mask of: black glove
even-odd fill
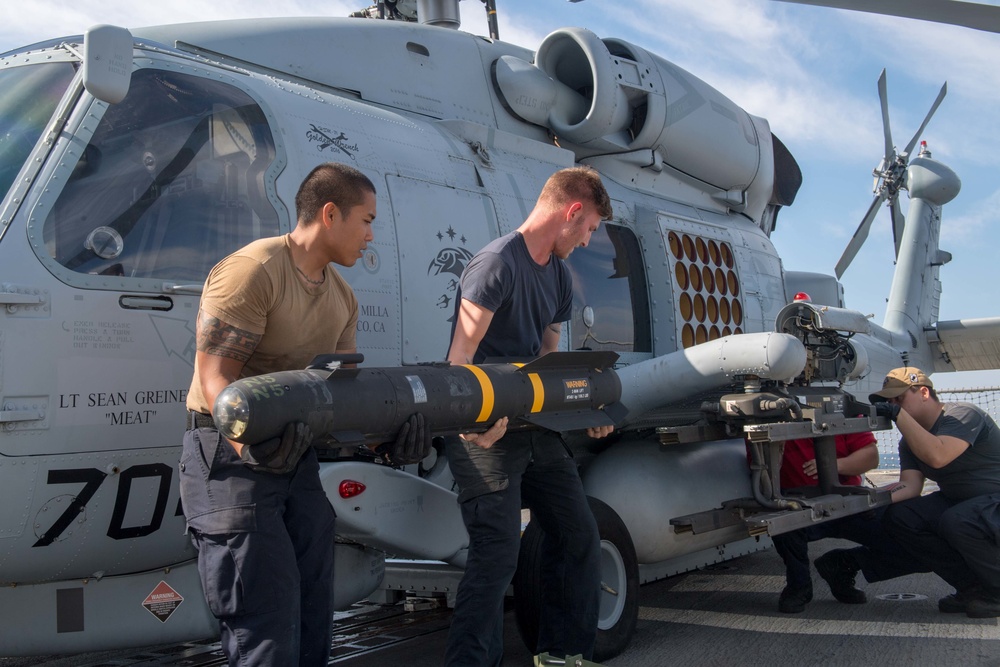
[[[294,470],[302,456],[311,443],[312,439],[311,429],[307,424],[300,422],[294,422],[287,425],[282,436],[251,445],[244,445],[241,452],[241,458],[243,463],[255,471],[276,474],[286,474]]]
[[[432,447],[432,439],[430,431],[427,429],[424,417],[421,413],[414,413],[400,429],[394,442],[390,448],[380,448],[382,453],[392,465],[404,465],[418,463],[428,456]]]
[[[894,423],[897,419],[900,411],[900,407],[898,404],[886,401],[881,401],[874,404],[875,410],[877,415],[889,418]]]

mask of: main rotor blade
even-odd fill
[[[989,32],[1000,33],[1000,7],[958,0],[778,0],[784,2],[836,8],[923,20],[965,27]]]
[[[891,221],[895,252],[895,257],[898,257],[903,233],[905,226],[905,218],[901,213],[899,209],[898,198],[898,193],[890,202]]]
[[[883,189],[873,200],[869,208],[837,264],[835,270],[837,278],[840,279],[856,255],[867,238],[870,230],[871,225],[878,211],[879,206],[883,203],[887,196],[887,191]]]
[[[947,84],[945,81],[935,101],[931,107],[923,122],[906,147],[904,152],[908,157],[926,126],[945,96],[947,91]]]
[[[878,90],[881,108],[885,143],[885,148],[884,157],[887,164],[892,162],[895,159],[894,146],[892,142],[887,98],[886,71],[883,67],[878,82]]]

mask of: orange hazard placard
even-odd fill
[[[161,581],[151,593],[147,596],[142,605],[162,622],[166,622],[171,615],[184,600],[182,596],[165,582]]]

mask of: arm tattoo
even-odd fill
[[[197,349],[208,354],[234,359],[245,363],[254,351],[261,340],[262,336],[230,325],[206,314],[202,314],[199,323],[197,337]]]

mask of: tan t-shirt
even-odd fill
[[[329,264],[324,268],[324,284],[315,287],[307,286],[298,279],[289,248],[288,235],[255,241],[219,262],[208,275],[199,308],[207,314],[235,327],[263,335],[242,372],[241,378],[279,371],[303,369],[319,354],[348,351],[356,349],[357,301],[348,283]],[[210,408],[202,392],[197,362],[187,400],[188,409],[209,414]]]

